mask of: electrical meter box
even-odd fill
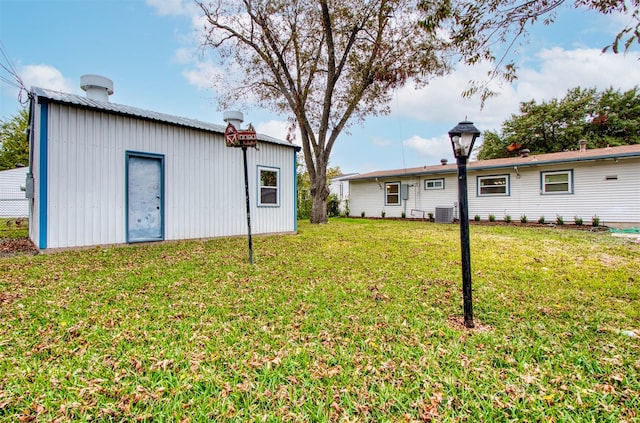
[[[402,200],[408,200],[409,192],[409,186],[406,184],[402,184],[401,187],[401,196]]]
[[[28,173],[26,178],[25,191],[25,197],[28,199],[33,199],[34,197],[34,180],[33,175],[32,173]]]

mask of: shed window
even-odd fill
[[[572,170],[567,171],[541,172],[541,194],[562,194],[573,193]]]
[[[509,195],[510,191],[509,184],[509,175],[496,175],[494,176],[490,176],[478,177],[478,196],[504,196]]]
[[[440,178],[442,179],[428,179],[424,181],[424,189],[427,190],[437,190],[444,189],[444,179]]]
[[[259,197],[258,206],[279,206],[279,169],[272,168],[258,167],[259,175]]]
[[[392,183],[385,183],[385,205],[400,205],[400,182],[394,182]]]

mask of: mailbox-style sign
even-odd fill
[[[233,124],[229,123],[225,131],[225,140],[227,147],[256,147],[257,143],[257,136],[254,127],[250,123],[248,128],[243,130],[239,130],[235,128]]]

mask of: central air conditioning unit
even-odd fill
[[[454,219],[454,211],[453,207],[435,207],[435,223],[452,223]]]

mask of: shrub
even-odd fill
[[[539,225],[540,224],[544,224],[545,222],[545,218],[544,216],[540,216],[538,220]]]
[[[312,201],[310,196],[307,198],[299,194],[298,199],[297,218],[301,220],[305,219],[309,219],[311,217],[312,205]]]
[[[350,212],[349,199],[346,199],[345,202],[344,212],[347,217],[350,216]]]
[[[511,216],[509,215],[505,215],[504,220],[506,223],[510,223],[512,220]]]
[[[477,214],[474,216],[474,220],[477,222],[481,220],[481,216],[478,214]]]
[[[336,217],[340,215],[339,204],[340,206],[340,201],[337,195],[335,194],[330,194],[327,201],[327,208],[328,216],[331,217]]]
[[[592,226],[599,226],[600,224],[600,218],[596,215],[595,214],[592,218]]]
[[[520,220],[521,223],[527,223],[527,219],[528,220],[526,215],[521,215]]]
[[[576,225],[581,226],[583,225],[583,219],[581,217],[575,216],[574,219]]]
[[[406,218],[406,213],[403,211],[401,214],[401,218],[404,218],[402,219]]]
[[[489,214],[489,216],[488,217],[490,222],[495,222],[496,218],[494,214]]]
[[[564,224],[564,220],[562,216],[558,215],[557,214],[556,220],[556,224],[558,225],[562,225]]]
[[[362,211],[361,213],[361,217],[364,218],[365,216],[365,211]]]
[[[428,217],[430,221],[434,221],[434,213],[432,212],[428,212]]]
[[[381,217],[384,218],[385,218],[386,214],[386,213],[383,209],[381,212]]]

